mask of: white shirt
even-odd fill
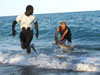
[[[23,26],[24,27],[27,29],[29,26],[32,30],[32,22],[36,23],[34,22],[36,22],[35,16],[31,15],[29,16],[25,16],[27,15],[23,14],[18,16],[17,15],[16,22],[20,22],[20,26],[21,30]]]

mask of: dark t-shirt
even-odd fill
[[[61,31],[61,27],[59,27],[61,36],[63,35],[66,30],[68,30],[68,31],[63,40],[69,38],[71,38],[72,35],[70,30],[67,25],[63,31]]]

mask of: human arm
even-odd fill
[[[64,33],[60,39],[60,41],[62,41],[67,33],[68,33],[68,28]]]
[[[58,40],[57,36],[59,32],[59,28],[57,28],[57,30],[55,34],[55,40],[56,46],[58,44]]]
[[[13,21],[12,28],[12,35],[15,36],[16,34],[16,32],[15,27],[17,23],[21,21],[21,15],[20,15],[18,16],[17,16],[16,20]]]
[[[38,36],[38,25],[37,20],[34,24],[36,32],[36,36],[38,39],[39,34]]]
[[[17,22],[15,21],[13,21],[12,28],[12,35],[15,36],[16,34],[15,25],[16,27]]]

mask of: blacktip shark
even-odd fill
[[[63,52],[70,52],[74,50],[74,46],[72,45],[59,44],[58,44],[56,45],[60,47],[61,49],[62,47]],[[55,45],[57,44],[54,43],[52,44]]]

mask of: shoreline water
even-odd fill
[[[62,70],[64,69],[61,70],[57,69],[59,70],[55,69],[50,69],[40,68],[28,67],[24,67],[14,66],[4,65],[0,64],[0,70],[1,74],[0,75],[85,75],[83,74],[88,75],[99,75],[100,73],[100,72],[80,72],[68,70]],[[1,68],[2,66],[2,70]]]
[[[30,74],[30,75],[33,74],[42,75],[40,74],[47,75],[64,75],[68,74],[73,75],[77,74],[80,75],[86,74],[87,75],[98,75],[100,71],[100,46],[100,24],[100,11],[91,11],[89,12],[68,13],[64,13],[50,14],[36,15],[36,18],[38,22],[39,26],[39,33],[40,35],[38,41],[34,36],[32,43],[34,43],[37,53],[32,52],[31,54],[26,54],[26,51],[22,49],[21,50],[19,36],[20,32],[20,28],[18,23],[16,26],[16,31],[18,32],[16,36],[14,37],[12,37],[11,27],[12,23],[12,21],[16,18],[15,16],[9,17],[0,17],[0,26],[1,24],[0,31],[1,29],[0,36],[0,63],[1,63],[0,67],[0,71],[2,74],[3,75],[14,75],[12,74],[19,75],[24,75],[26,72]],[[58,26],[61,21],[66,21],[68,25],[71,30],[72,34],[72,41],[75,46],[75,50],[73,52],[63,53],[61,48],[52,45],[52,44],[54,41],[54,35]],[[37,66],[35,67],[27,67],[29,66]],[[10,65],[6,65],[6,64],[10,64]],[[10,66],[12,65],[16,65],[14,66]],[[35,30],[34,33],[35,35]],[[22,66],[24,67],[19,67]],[[27,69],[28,71],[25,70]],[[39,69],[39,74],[38,72]],[[73,71],[68,71],[71,70]]]

